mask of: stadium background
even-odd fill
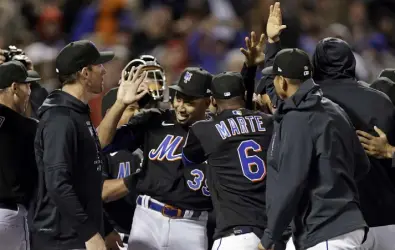
[[[185,66],[200,66],[212,73],[216,73],[226,70],[239,71],[245,57],[239,52],[239,48],[244,45],[244,38],[252,29],[259,34],[265,28],[269,7],[273,0],[22,0],[18,1],[0,0],[0,48],[5,48],[9,45],[15,45],[24,49],[43,78],[42,85],[49,90],[59,87],[54,66],[54,60],[59,50],[69,41],[83,39],[90,39],[101,49],[110,49],[116,51],[116,59],[106,65],[106,90],[116,86],[122,69],[126,62],[143,53],[155,55],[166,71],[168,85],[174,83]],[[354,48],[357,60],[357,74],[360,79],[369,83],[373,81],[383,68],[395,67],[395,1],[389,0],[282,0],[283,20],[288,27],[283,34],[281,40],[284,47],[299,47],[311,54],[318,40],[326,36],[340,36]],[[101,119],[101,95],[91,102],[93,121],[97,126]]]

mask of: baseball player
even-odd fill
[[[271,139],[273,122],[270,116],[260,112],[244,109],[245,105],[244,96],[245,90],[242,76],[238,73],[226,72],[214,77],[211,85],[212,103],[217,109],[217,113],[212,120],[203,121],[193,124],[189,131],[186,144],[183,149],[183,160],[185,165],[201,163],[207,160],[210,167],[208,176],[210,189],[217,220],[214,238],[215,242],[212,249],[235,249],[239,250],[256,249],[267,223],[267,219],[265,215],[265,198],[266,154]],[[285,244],[278,243],[276,249],[283,249]]]
[[[137,176],[137,190],[139,194],[128,244],[128,249],[138,250],[149,249],[166,249],[170,250],[197,249],[207,249],[206,227],[208,211],[212,209],[212,205],[205,175],[206,164],[195,165],[193,169],[185,169],[181,160],[181,152],[187,133],[188,126],[194,122],[205,118],[205,112],[209,105],[208,90],[213,75],[202,69],[198,68],[187,68],[182,74],[178,85],[170,86],[177,91],[173,103],[174,110],[162,110],[158,109],[144,112],[133,117],[128,124],[115,131],[115,126],[125,107],[114,105],[107,114],[100,127],[99,134],[103,146],[107,145],[106,150],[118,151],[124,147],[132,151],[139,147],[143,148],[144,159],[141,172]],[[131,183],[125,183],[126,187]]]
[[[40,121],[36,136],[35,145],[36,160],[39,172],[37,198],[34,205],[33,220],[33,244],[36,249],[44,250],[55,249],[79,249],[98,250],[107,249],[102,237],[104,232],[102,225],[103,217],[101,193],[102,189],[102,176],[103,156],[99,140],[90,120],[89,113],[88,101],[103,90],[103,77],[106,72],[102,64],[111,60],[115,54],[111,52],[99,52],[92,42],[84,40],[70,43],[57,56],[56,65],[59,78],[62,83],[62,89],[54,91],[49,95],[39,110]],[[142,83],[144,74],[139,78],[122,79],[117,96],[117,103],[124,106],[135,102],[148,91]],[[136,92],[140,89],[141,93]]]
[[[127,243],[129,234],[131,227],[134,213],[136,196],[135,189],[129,191],[124,185],[123,179],[138,171],[142,158],[142,153],[141,149],[136,149],[136,151],[132,152],[126,150],[110,153],[105,156],[105,163],[103,169],[103,185],[102,198],[104,202],[104,208],[112,225],[104,224],[109,227],[104,230],[108,231],[112,230],[111,225],[116,230],[107,235],[106,239],[112,237],[115,239],[106,241],[108,248],[114,249],[118,249],[118,246],[109,244],[117,244],[125,249],[127,247],[122,243]],[[116,99],[118,88],[113,88],[103,97],[102,106],[102,115],[105,116],[106,111],[110,109],[112,105],[116,102]],[[119,127],[125,124],[135,112],[138,112],[138,107],[132,104],[126,108],[118,124]],[[122,241],[115,240],[120,234]]]
[[[132,223],[135,206],[136,197],[135,192],[135,188],[131,186],[129,190],[124,183],[136,173],[141,170],[139,169],[142,158],[142,150],[139,148],[132,152],[126,150],[122,150],[106,155],[107,164],[105,164],[103,173],[104,179],[102,197],[105,202],[104,208],[108,214],[115,229],[121,234],[123,241],[127,243],[128,237]],[[155,103],[163,100],[163,89],[166,85],[164,71],[154,57],[149,55],[145,55],[137,59],[131,61],[124,69],[128,75],[133,67],[142,65],[142,70],[148,74],[145,81],[149,90],[148,97],[141,100],[138,103],[142,106],[148,107],[155,106]],[[104,117],[107,112],[115,102],[118,90],[118,88],[113,88],[104,97],[102,103],[102,116]],[[139,105],[136,103],[127,106],[118,123],[118,127],[125,125],[133,115],[139,112]],[[117,237],[116,231],[108,237]],[[148,102],[143,104],[144,99]],[[114,243],[113,239],[110,243]],[[117,249],[115,245],[113,248]]]
[[[16,249],[25,250],[30,249],[29,234],[27,224],[27,208],[33,195],[36,184],[37,169],[34,156],[34,139],[37,127],[37,121],[24,116],[29,101],[30,91],[30,83],[41,78],[30,78],[26,69],[22,63],[17,61],[11,61],[0,65],[0,150],[1,154],[0,161],[0,249]]]

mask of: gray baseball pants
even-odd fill
[[[2,209],[0,207],[0,249],[13,250],[30,250],[29,233],[27,222],[27,212],[26,208],[22,205],[18,205],[18,210]]]

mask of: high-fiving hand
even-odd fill
[[[282,15],[281,11],[280,4],[279,2],[274,3],[276,4],[270,6],[269,18],[268,18],[266,30],[269,42],[275,42],[279,40],[279,37],[281,33],[286,27],[287,26],[282,24]]]
[[[129,105],[134,103],[141,99],[143,96],[149,92],[148,87],[144,82],[147,76],[147,72],[143,72],[143,67],[141,64],[136,70],[133,66],[126,80],[125,78],[127,65],[122,72],[122,76],[120,82],[117,95],[117,101],[118,101],[125,105]]]
[[[246,48],[247,49],[241,48],[240,47],[240,51],[245,55],[246,61],[247,66],[261,65],[264,61],[265,57],[264,50],[263,52],[265,42],[265,38],[264,34],[261,34],[259,41],[258,43],[257,41],[257,37],[255,31],[251,32],[251,38],[247,37],[245,38]]]

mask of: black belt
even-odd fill
[[[18,211],[18,207],[17,203],[5,202],[0,202],[0,209],[6,209],[11,210]]]
[[[264,230],[256,227],[246,226],[237,226],[239,227],[235,227],[226,231],[224,237],[226,237],[234,235],[236,236],[239,235],[251,233],[255,233],[259,239],[260,238],[263,236],[264,232]]]

